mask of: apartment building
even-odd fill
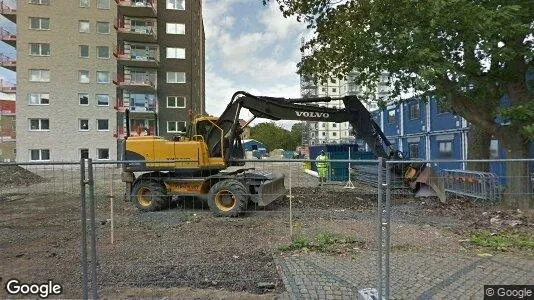
[[[115,25],[117,32],[117,46],[114,51],[114,55],[117,59],[117,77],[115,81],[117,88],[118,131],[117,138],[124,138],[126,126],[124,112],[128,109],[130,113],[130,135],[156,134],[168,137],[185,133],[188,123],[192,116],[205,113],[204,74],[205,70],[204,61],[205,50],[202,14],[202,2],[198,0],[118,0],[117,21]]]
[[[15,126],[16,122],[15,113],[15,95],[12,93],[8,93],[0,92],[0,162],[7,162],[14,161],[16,156],[16,137]],[[2,90],[10,90],[5,88],[2,84]]]
[[[17,161],[76,161],[82,158],[91,158],[99,160],[112,160],[117,158],[117,139],[124,138],[126,125],[124,115],[126,109],[130,110],[131,135],[156,134],[167,136],[184,132],[190,115],[204,113],[204,33],[202,23],[202,9],[200,0],[20,0],[8,7],[3,3],[0,13],[17,24],[16,40],[17,54],[16,66],[17,76]]]
[[[354,95],[359,96],[364,105],[369,111],[378,109],[377,100],[369,101],[364,98],[364,89],[356,83],[354,72],[342,79],[332,78],[327,82],[320,84],[313,82],[310,77],[301,77],[301,93],[302,97],[342,97],[350,95]],[[329,122],[307,122],[302,139],[304,145],[331,144],[335,144],[354,143],[356,139],[352,134],[352,128],[348,122],[339,123]],[[390,89],[388,82],[388,76],[384,72],[381,76],[377,85],[375,99],[385,99],[389,95]],[[340,109],[344,108],[344,104],[342,100],[335,100],[323,103],[321,105],[327,107]]]

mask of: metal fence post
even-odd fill
[[[383,158],[379,157],[378,160],[378,169],[377,180],[378,182],[377,187],[378,191],[377,208],[377,218],[378,222],[377,231],[378,238],[377,236],[378,254],[377,260],[378,276],[377,281],[378,299],[383,299],[384,292],[383,285],[383,256],[382,250],[383,252],[382,242],[383,238],[382,223],[383,199],[383,188],[382,184],[383,180],[382,176],[383,162]]]
[[[96,243],[96,228],[95,213],[96,203],[94,195],[94,183],[93,166],[92,159],[88,159],[88,174],[89,196],[90,219],[91,233],[91,260],[92,274],[91,278],[92,282],[92,299],[98,299],[98,293],[97,270],[97,266]]]
[[[87,182],[85,178],[85,160],[81,158],[80,163],[80,191],[81,213],[81,254],[82,276],[83,299],[88,299],[88,273],[87,250],[87,243],[86,232],[87,226],[86,222],[87,218],[86,207],[86,184]]]
[[[391,212],[391,188],[392,184],[391,179],[391,171],[390,171],[393,166],[386,161],[386,180],[385,187],[386,191],[385,208],[385,214],[383,214],[382,226],[383,234],[383,242],[385,254],[384,261],[383,260],[385,274],[383,274],[384,280],[385,294],[382,296],[386,299],[389,299],[390,293],[390,234]]]

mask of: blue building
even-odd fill
[[[402,103],[390,105],[380,110],[372,112],[375,121],[382,129],[384,133],[394,147],[404,153],[406,157],[412,159],[435,160],[467,160],[469,122],[453,113],[445,106],[433,98],[426,102],[415,98],[401,102]],[[491,159],[505,159],[505,153],[498,140],[492,140],[490,148]],[[446,169],[466,169],[466,163],[451,162],[449,163],[441,163],[433,165],[437,170]],[[493,163],[489,165],[492,172],[497,173],[501,178],[505,176],[505,164]],[[534,157],[534,144],[530,144],[530,157]],[[531,172],[534,172],[534,164],[531,164]]]

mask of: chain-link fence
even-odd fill
[[[63,286],[61,298],[123,298],[131,296],[187,296],[212,298],[222,295],[235,297],[266,293],[282,294],[292,299],[312,299],[325,297],[354,299],[367,288],[376,288],[384,298],[440,298],[483,297],[483,284],[525,284],[534,279],[532,221],[531,161],[490,161],[487,172],[462,170],[471,162],[423,162],[434,170],[425,180],[448,192],[444,203],[435,197],[418,198],[404,183],[398,162],[367,160],[332,160],[328,162],[327,182],[319,182],[313,160],[241,160],[242,166],[227,168],[223,172],[191,168],[170,174],[161,171],[124,173],[123,162],[110,161],[30,164],[0,164],[2,175],[0,194],[2,262],[2,298],[7,297],[7,281],[14,278],[23,283],[46,283],[48,279]],[[237,218],[216,217],[232,214],[237,207],[240,211]],[[184,162],[138,162],[153,165]],[[526,171],[521,173],[502,173],[509,169]]]

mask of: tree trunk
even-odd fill
[[[528,161],[508,161],[506,165],[507,186],[504,195],[504,201],[506,206],[513,208],[527,209],[534,206],[532,194],[532,189],[530,180],[529,167]],[[518,130],[511,130],[506,130],[506,137],[502,139],[502,143],[506,153],[506,159],[524,159],[528,158],[528,145]]]
[[[490,151],[491,135],[479,127],[472,124],[469,129],[468,134],[468,159],[489,159],[490,155]],[[468,170],[487,172],[489,171],[489,162],[468,162],[467,167]]]

